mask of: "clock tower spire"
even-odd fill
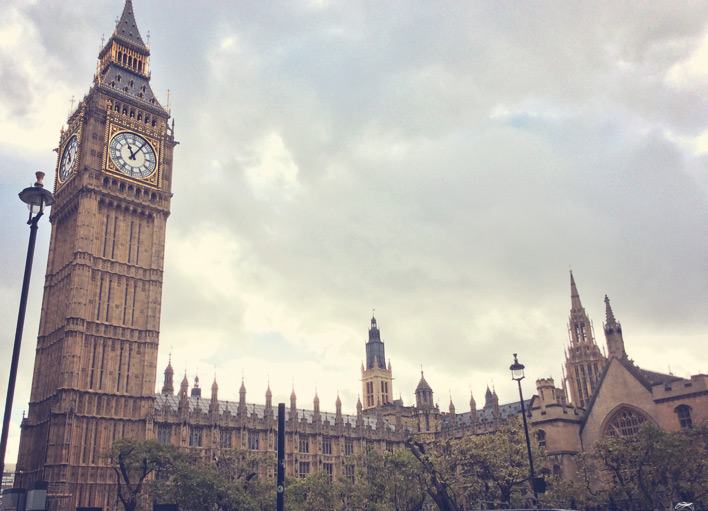
[[[149,50],[138,31],[131,0],[127,0],[114,32],[99,53],[99,65],[90,90],[72,114],[60,136],[55,183],[55,202],[50,218],[52,229],[28,415],[22,423],[16,485],[24,488],[36,480],[49,481],[50,509],[71,511],[77,507],[111,507],[116,498],[115,476],[103,455],[118,438],[144,439],[155,437],[148,418],[154,406],[157,354],[159,338],[166,222],[170,212],[174,135],[168,124],[169,113],[161,106],[150,87]]]

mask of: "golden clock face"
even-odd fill
[[[67,180],[73,171],[76,164],[78,151],[78,136],[73,134],[65,145],[62,154],[59,167],[59,179],[61,183]]]
[[[124,131],[117,134],[110,140],[109,149],[110,156],[113,162],[120,171],[129,176],[135,178],[145,178],[151,175],[157,169],[157,161],[155,151],[148,140],[133,132]]]

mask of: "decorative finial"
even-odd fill
[[[42,187],[44,186],[42,182],[43,178],[45,177],[45,173],[41,171],[36,171],[35,174],[37,180],[34,184],[35,187]]]

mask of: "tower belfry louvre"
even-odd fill
[[[56,203],[51,210],[51,235],[28,416],[23,420],[17,468],[16,486],[26,487],[37,480],[46,480],[52,510],[73,510],[76,506],[109,507],[109,500],[115,500],[114,475],[103,455],[116,439],[127,437],[138,439],[146,438],[146,419],[153,410],[160,323],[166,221],[170,212],[173,149],[176,145],[166,109],[161,106],[150,87],[149,50],[141,38],[135,19],[131,0],[127,0],[114,32],[98,55],[99,63],[91,88],[70,117],[60,135],[55,184]]]

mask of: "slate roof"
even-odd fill
[[[176,413],[179,408],[180,396],[174,395],[155,394],[155,413],[158,414],[167,406],[172,412]],[[198,411],[204,414],[209,414],[210,400],[197,397],[188,397],[189,409],[191,413]],[[263,419],[265,415],[265,406],[260,404],[256,404],[246,403],[246,411],[248,418],[254,415],[259,419]],[[234,418],[238,413],[238,402],[233,402],[218,400],[219,414],[223,414],[227,410]],[[309,423],[313,423],[314,413],[312,410],[297,409],[298,417],[299,420],[305,419]],[[329,412],[320,412],[320,416],[323,423],[328,423],[333,426],[335,425],[336,414]],[[341,414],[344,425],[350,424],[352,428],[356,426],[357,417],[354,415]],[[377,421],[375,416],[363,416],[363,424],[375,430]],[[394,426],[384,420],[385,427],[395,431]],[[273,413],[277,416],[277,409],[274,408]],[[289,409],[286,412],[289,418]]]
[[[502,421],[518,416],[521,412],[521,401],[501,405],[499,406]],[[477,410],[477,420],[479,424],[490,423],[494,422],[493,407],[487,407],[482,409]],[[469,426],[471,423],[471,412],[465,412],[463,413],[456,414],[456,421],[458,426]],[[442,415],[442,421],[444,425],[449,425],[450,419],[449,413]],[[528,411],[532,401],[530,400],[524,400],[524,405]]]
[[[125,6],[120,19],[114,31],[114,35],[121,39],[142,47],[146,48],[144,43],[140,35],[133,12],[132,0],[126,0]]]
[[[114,63],[110,63],[101,73],[98,78],[99,86],[114,96],[121,97],[125,99],[136,100],[142,103],[148,108],[156,109],[164,115],[165,111],[154,94],[149,83],[149,79],[120,66]]]

